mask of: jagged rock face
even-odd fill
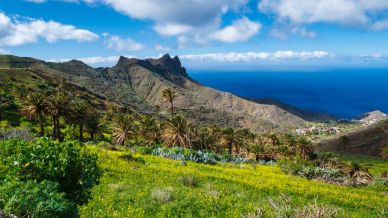
[[[136,109],[141,113],[156,113],[156,105],[168,111],[168,106],[161,96],[162,91],[167,88],[176,87],[178,91],[179,95],[177,99],[174,103],[179,112],[201,125],[217,124],[226,127],[236,127],[249,128],[255,131],[269,130],[274,128],[279,129],[290,127],[299,127],[304,125],[305,121],[301,118],[275,105],[265,104],[259,104],[236,96],[230,93],[223,92],[202,86],[191,79],[182,65],[178,57],[171,58],[168,54],[158,59],[149,59],[143,60],[121,57],[116,65],[110,68],[92,68],[79,61],[72,61],[64,63],[54,63],[38,62],[34,65],[34,69],[51,76],[55,78],[64,78],[72,83],[84,88],[99,95],[104,96],[118,103],[131,106]]]

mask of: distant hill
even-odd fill
[[[303,110],[294,106],[285,103],[269,98],[258,98],[250,99],[252,98],[247,98],[247,99],[260,104],[276,105],[277,106],[288,112],[293,114],[307,121],[318,122],[333,120],[334,120],[338,119],[327,113],[312,112],[312,111]]]
[[[17,69],[19,74],[25,74],[26,78],[33,76],[55,85],[59,81],[65,81],[90,96],[111,101],[124,106],[129,106],[141,113],[157,113],[157,107],[168,108],[161,97],[161,93],[164,89],[175,86],[180,94],[175,103],[180,113],[184,114],[195,122],[205,125],[213,123],[223,126],[249,128],[255,131],[260,131],[272,129],[283,130],[281,129],[300,127],[304,125],[306,120],[321,119],[321,115],[318,116],[281,103],[271,101],[247,100],[226,92],[223,92],[200,85],[189,77],[178,57],[171,58],[168,54],[158,59],[148,59],[144,60],[121,57],[115,66],[108,68],[93,68],[79,61],[74,60],[62,63],[52,63],[34,59],[5,55],[0,56],[0,74],[8,74]],[[20,86],[24,86],[26,81],[20,81]],[[18,81],[12,81],[17,86]]]
[[[316,150],[320,151],[324,151],[337,152],[348,154],[359,155],[380,156],[381,148],[386,145],[388,145],[388,120],[384,120],[373,125],[357,130],[354,132],[341,136],[337,138],[321,142],[315,146]]]

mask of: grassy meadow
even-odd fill
[[[79,208],[80,217],[245,217],[278,217],[303,216],[304,212],[315,206],[332,210],[338,210],[337,217],[386,217],[388,213],[388,198],[386,194],[388,190],[386,186],[371,185],[367,187],[347,187],[334,185],[285,174],[278,166],[220,163],[213,165],[208,165],[191,162],[184,164],[178,161],[147,155],[135,154],[131,156],[128,151],[116,151],[102,150],[95,147],[90,147],[90,151],[98,153],[99,163],[104,172],[99,185],[94,187],[92,193],[92,200],[87,204]],[[371,170],[375,177],[383,169],[388,167],[388,162],[378,159],[367,163],[372,163]],[[184,182],[189,179],[190,183]],[[329,217],[327,212],[325,217]]]

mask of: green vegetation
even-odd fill
[[[49,217],[57,216],[64,217],[73,216],[76,212],[76,204],[83,205],[90,199],[91,188],[98,182],[101,172],[97,165],[97,156],[91,154],[77,142],[73,141],[64,142],[64,143],[55,142],[46,138],[41,138],[31,142],[27,142],[14,140],[5,141],[0,143],[0,183],[0,210],[22,217],[26,216]]]
[[[244,164],[240,165],[225,163],[220,163],[213,165],[208,165],[191,162],[184,164],[180,161],[166,159],[148,155],[133,154],[134,158],[130,159],[122,157],[131,154],[129,151],[112,151],[91,147],[93,151],[99,151],[100,166],[105,173],[101,179],[101,183],[93,189],[91,202],[79,208],[81,217],[180,217],[238,217],[243,216],[255,218],[254,214],[261,214],[265,217],[284,217],[292,215],[296,217],[305,217],[297,214],[311,214],[318,211],[325,211],[326,217],[333,212],[338,210],[337,217],[386,217],[388,210],[388,198],[383,194],[384,190],[375,190],[365,187],[356,188],[334,185],[285,174],[278,166],[271,166],[252,164]]]
[[[137,114],[133,109],[103,99],[65,81],[52,79],[42,81],[41,74],[23,74],[24,71],[12,70],[12,74],[1,78],[0,101],[0,150],[0,216],[4,213],[20,216],[51,217],[75,217],[78,212],[81,217],[246,217],[315,217],[318,213],[326,217],[387,217],[387,180],[384,174],[388,166],[387,161],[380,159],[341,156],[325,153],[318,154],[313,151],[311,142],[306,137],[285,133],[268,132],[256,134],[247,129],[223,128],[216,125],[202,126],[196,125],[174,109],[174,103],[178,95],[177,90],[172,88],[164,90],[162,96],[171,112],[171,116]],[[101,175],[100,184],[96,186]]]

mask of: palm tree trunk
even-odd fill
[[[79,125],[79,139],[82,143],[83,139],[83,125],[81,122]]]
[[[52,116],[53,128],[52,138],[53,137],[55,140],[57,137],[57,130],[56,117],[54,116]]]
[[[229,145],[229,153],[232,158],[233,152],[233,145],[231,142]]]
[[[172,100],[170,103],[171,105],[171,119],[173,119],[174,115],[174,108]]]
[[[58,115],[56,118],[56,136],[60,141],[62,140],[61,136],[60,123],[60,119]]]
[[[40,129],[40,136],[44,136],[44,122],[42,113],[39,113],[38,117],[39,121]]]
[[[90,132],[91,140],[92,141],[94,141],[94,132],[92,131]]]

